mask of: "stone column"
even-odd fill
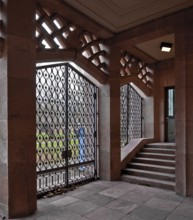
[[[0,214],[9,218],[14,218],[28,215],[32,213],[36,210],[36,140],[35,136],[36,132],[36,112],[35,103],[36,99],[35,92],[35,77],[36,73],[35,68],[36,53],[35,34],[35,12],[36,0],[21,0],[17,1],[9,0],[3,0],[3,17],[5,45],[3,57],[0,61],[0,111]]]
[[[120,52],[119,48],[111,46],[110,49],[110,62],[109,77],[109,81],[108,85],[100,87],[99,92],[99,100],[100,134],[100,175],[102,179],[113,180],[119,180],[120,178],[120,146],[120,84],[119,80],[120,68]]]
[[[192,136],[193,126],[193,104],[192,100],[193,88],[193,76],[192,72],[193,68],[193,31],[191,27],[192,21],[182,21],[181,26],[176,27],[176,57],[175,61],[176,91],[176,143],[177,147],[176,152],[176,192],[182,195],[189,196],[193,196],[193,175],[192,171],[193,169],[193,140]]]

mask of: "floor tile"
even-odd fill
[[[184,200],[173,212],[173,214],[183,216],[189,218],[193,220],[193,198],[191,199],[184,199]]]
[[[152,198],[154,195],[142,192],[134,191],[128,193],[127,194],[120,197],[119,199],[129,202],[132,202],[138,205],[141,205]]]
[[[126,188],[126,185],[118,183],[117,185],[109,188],[105,190],[100,192],[100,194],[101,194],[115,198],[118,198],[124,195],[128,192],[134,190],[136,186],[134,185],[128,185]]]
[[[68,205],[63,208],[64,212],[66,211],[64,210],[69,210],[70,212],[75,213],[81,215],[85,215],[93,211],[99,207],[99,206],[90,202],[84,201],[78,201],[73,203],[72,203]]]
[[[103,207],[99,208],[87,215],[85,217],[92,220],[118,220],[122,218],[125,214],[122,212],[121,212],[114,210]]]
[[[156,208],[161,210],[170,211],[170,212],[176,208],[179,204],[179,202],[170,201],[163,199],[159,198],[155,198],[155,197],[151,199],[144,203],[144,205],[149,207]]]
[[[156,197],[164,199],[168,201],[181,202],[184,200],[184,197],[176,194],[175,192],[166,190],[167,191],[162,191],[162,193],[158,194]]]
[[[130,212],[139,207],[137,204],[131,202],[127,202],[123,200],[117,199],[115,199],[115,200],[105,205],[105,207],[109,208],[122,212],[126,214],[130,213]]]
[[[63,198],[61,198],[50,203],[53,205],[59,207],[65,206],[69,204],[74,202],[79,201],[79,199],[68,196],[67,196]]]
[[[92,202],[92,203],[97,205],[102,206],[112,201],[113,199],[114,201],[114,198],[107,196],[103,195],[96,193],[98,194],[94,194],[85,198],[84,197],[84,201]]]
[[[68,193],[69,196],[74,197],[80,199],[82,199],[91,195],[95,193],[92,191],[81,189],[81,190],[70,192],[72,193]]]
[[[140,207],[134,210],[129,216],[132,216],[136,218],[136,219],[143,220],[165,220],[166,218],[169,214],[169,212],[167,211],[160,210],[158,209],[145,206],[140,206]]]
[[[50,198],[40,199],[37,203],[38,208],[36,213],[26,218],[15,219],[17,220],[67,220],[128,220],[193,220],[193,198],[176,195],[176,193],[172,191],[133,184],[120,181],[114,181],[112,182],[99,180],[88,184],[77,187],[74,191],[67,192],[67,193]]]
[[[67,210],[63,211],[65,210],[59,210],[52,212],[44,216],[37,218],[37,220],[86,220],[86,219],[82,217],[82,216],[75,213],[73,213]]]
[[[173,214],[173,213],[167,217],[166,220],[193,220],[193,215],[190,219],[190,217],[186,217],[178,214]]]
[[[97,193],[106,189],[109,188],[108,186],[100,184],[94,184],[90,183],[88,184],[84,184],[86,185],[82,186],[82,189],[92,191],[90,192]]]

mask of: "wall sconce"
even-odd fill
[[[161,43],[160,48],[162,52],[170,52],[172,47],[172,43],[162,42]]]

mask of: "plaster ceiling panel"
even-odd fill
[[[143,0],[127,1],[127,2],[124,0],[116,1],[118,0],[101,0],[102,3],[106,5],[118,15],[122,16],[126,15],[131,11],[136,10],[140,7],[138,6],[142,6],[142,7],[152,1],[153,0],[147,0],[144,2]],[[112,1],[111,3],[109,2]]]
[[[161,0],[128,0],[62,0],[88,16],[99,23],[115,33],[120,32],[152,20],[180,10],[188,7],[193,6],[193,0],[169,0],[165,1]]]
[[[112,1],[111,0],[105,1],[105,3],[101,0],[62,0],[66,2],[68,2],[67,3],[83,13],[105,27],[106,27],[110,30],[111,30],[110,26],[111,27],[115,29],[118,24],[117,19],[119,20],[120,18],[118,14],[117,15],[117,10],[113,10],[111,6],[110,1],[112,4]]]

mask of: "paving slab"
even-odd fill
[[[121,212],[107,208],[103,207],[101,207],[99,208],[87,215],[85,217],[89,219],[96,220],[117,220],[121,219],[126,215],[122,212]]]
[[[82,217],[82,216],[75,213],[73,213],[69,211],[65,210],[65,212],[62,209],[55,211],[48,214],[44,216],[42,216],[36,219],[39,220],[87,220],[86,218]]]
[[[130,215],[131,216],[132,216],[140,220],[165,220],[166,218],[170,213],[171,212],[160,210],[158,209],[145,206],[142,206],[138,208],[133,211]]]
[[[172,213],[172,214],[167,217],[166,220],[193,220],[193,215],[190,219],[190,217],[186,217],[181,215],[175,214]]]
[[[39,199],[37,203],[37,211],[32,215],[26,218],[19,218],[15,220],[54,220],[52,219],[61,220],[120,220],[193,220],[193,198],[189,197],[185,197],[178,195],[173,191],[132,184],[120,181],[101,181],[99,180],[76,188],[75,190],[51,198]]]
[[[140,207],[136,204],[131,202],[127,202],[123,200],[117,199],[115,200],[114,200],[111,202],[105,205],[105,207],[113,209],[124,213],[127,214],[131,212],[137,208]]]
[[[72,203],[68,205],[63,208],[63,210],[64,214],[66,209],[67,210],[71,212],[71,213],[75,213],[78,214],[82,216],[87,214],[93,211],[99,207],[99,206],[90,202],[84,201],[80,200],[82,201],[79,201]]]
[[[147,201],[153,198],[154,196],[154,195],[146,193],[139,191],[141,192],[137,191],[133,191],[128,193],[127,193],[119,198],[120,199],[125,201],[126,202],[132,202],[138,205],[141,205]]]
[[[87,190],[81,189],[82,190],[77,190],[76,192],[76,190],[67,194],[70,196],[73,197],[80,199],[82,199],[91,195],[95,193],[95,192]]]
[[[77,201],[79,201],[79,199],[71,197],[72,196],[67,196],[63,198],[61,198],[50,203],[50,204],[58,207],[62,207]]]
[[[130,188],[127,184],[123,183],[125,184],[120,184],[118,181],[118,184],[109,188],[105,190],[100,192],[100,194],[108,196],[115,198],[118,198],[135,189],[136,189],[137,186],[133,184],[134,185],[130,185]]]
[[[189,220],[193,220],[193,198],[185,198],[173,212],[173,214],[185,217],[191,219]]]
[[[82,200],[87,201],[97,205],[102,206],[112,201],[113,200],[115,199],[112,197],[107,196],[103,195],[96,193],[98,194],[94,194],[87,197]]]
[[[179,202],[171,201],[167,201],[169,200],[154,197],[154,198],[151,199],[144,203],[144,205],[152,208],[156,208],[161,210],[170,211],[170,212],[174,210],[179,204]]]

